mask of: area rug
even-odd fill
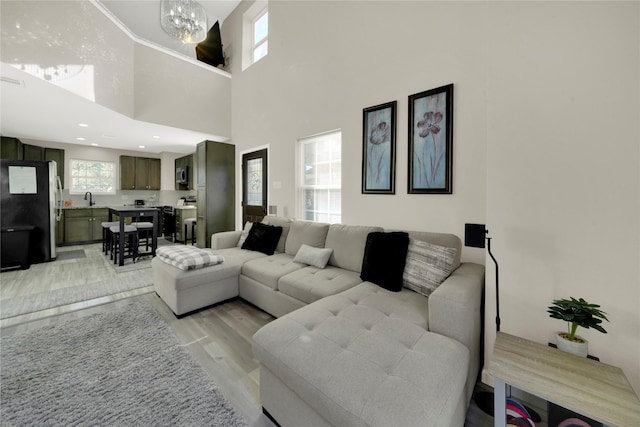
[[[126,276],[121,276],[107,280],[89,284],[85,284],[12,298],[0,300],[0,319],[4,319],[24,314],[61,306],[115,294],[136,289],[152,286],[153,285],[151,269]]]
[[[58,261],[70,260],[82,258],[86,258],[86,253],[84,249],[79,249],[81,250],[59,251],[57,252],[56,259]]]
[[[245,422],[222,395],[213,382],[180,343],[163,319],[147,301],[136,301],[125,306],[106,312],[4,337],[1,341],[1,357],[2,361],[0,399],[3,425],[20,426],[33,425],[46,426],[90,425],[131,426],[246,426]]]

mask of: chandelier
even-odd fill
[[[186,44],[194,43],[198,43],[206,39],[207,31],[207,16],[203,7],[195,1],[189,0],[161,0],[161,26],[166,33]]]

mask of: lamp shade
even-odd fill
[[[467,223],[465,226],[465,246],[470,247],[485,248],[485,240],[486,230],[484,224],[471,224]]]

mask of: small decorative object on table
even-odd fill
[[[588,353],[588,341],[576,334],[577,328],[581,326],[586,329],[592,328],[606,334],[606,330],[600,325],[603,320],[607,320],[606,313],[600,310],[600,306],[595,304],[590,304],[582,298],[578,300],[572,297],[569,299],[564,299],[554,300],[553,305],[548,308],[548,312],[552,318],[563,320],[568,322],[568,332],[558,332],[556,336],[557,344],[558,349],[583,357],[587,357]]]

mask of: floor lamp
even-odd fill
[[[465,247],[485,248],[485,240],[488,253],[495,265],[496,297],[496,316],[495,320],[496,326],[496,332],[500,331],[499,290],[499,268],[498,263],[491,251],[491,237],[488,237],[488,231],[483,224],[465,224]],[[481,410],[489,415],[494,416],[494,392],[479,392],[474,395],[474,401]],[[539,422],[541,418],[537,412],[529,407],[525,406],[531,417],[535,422]]]

